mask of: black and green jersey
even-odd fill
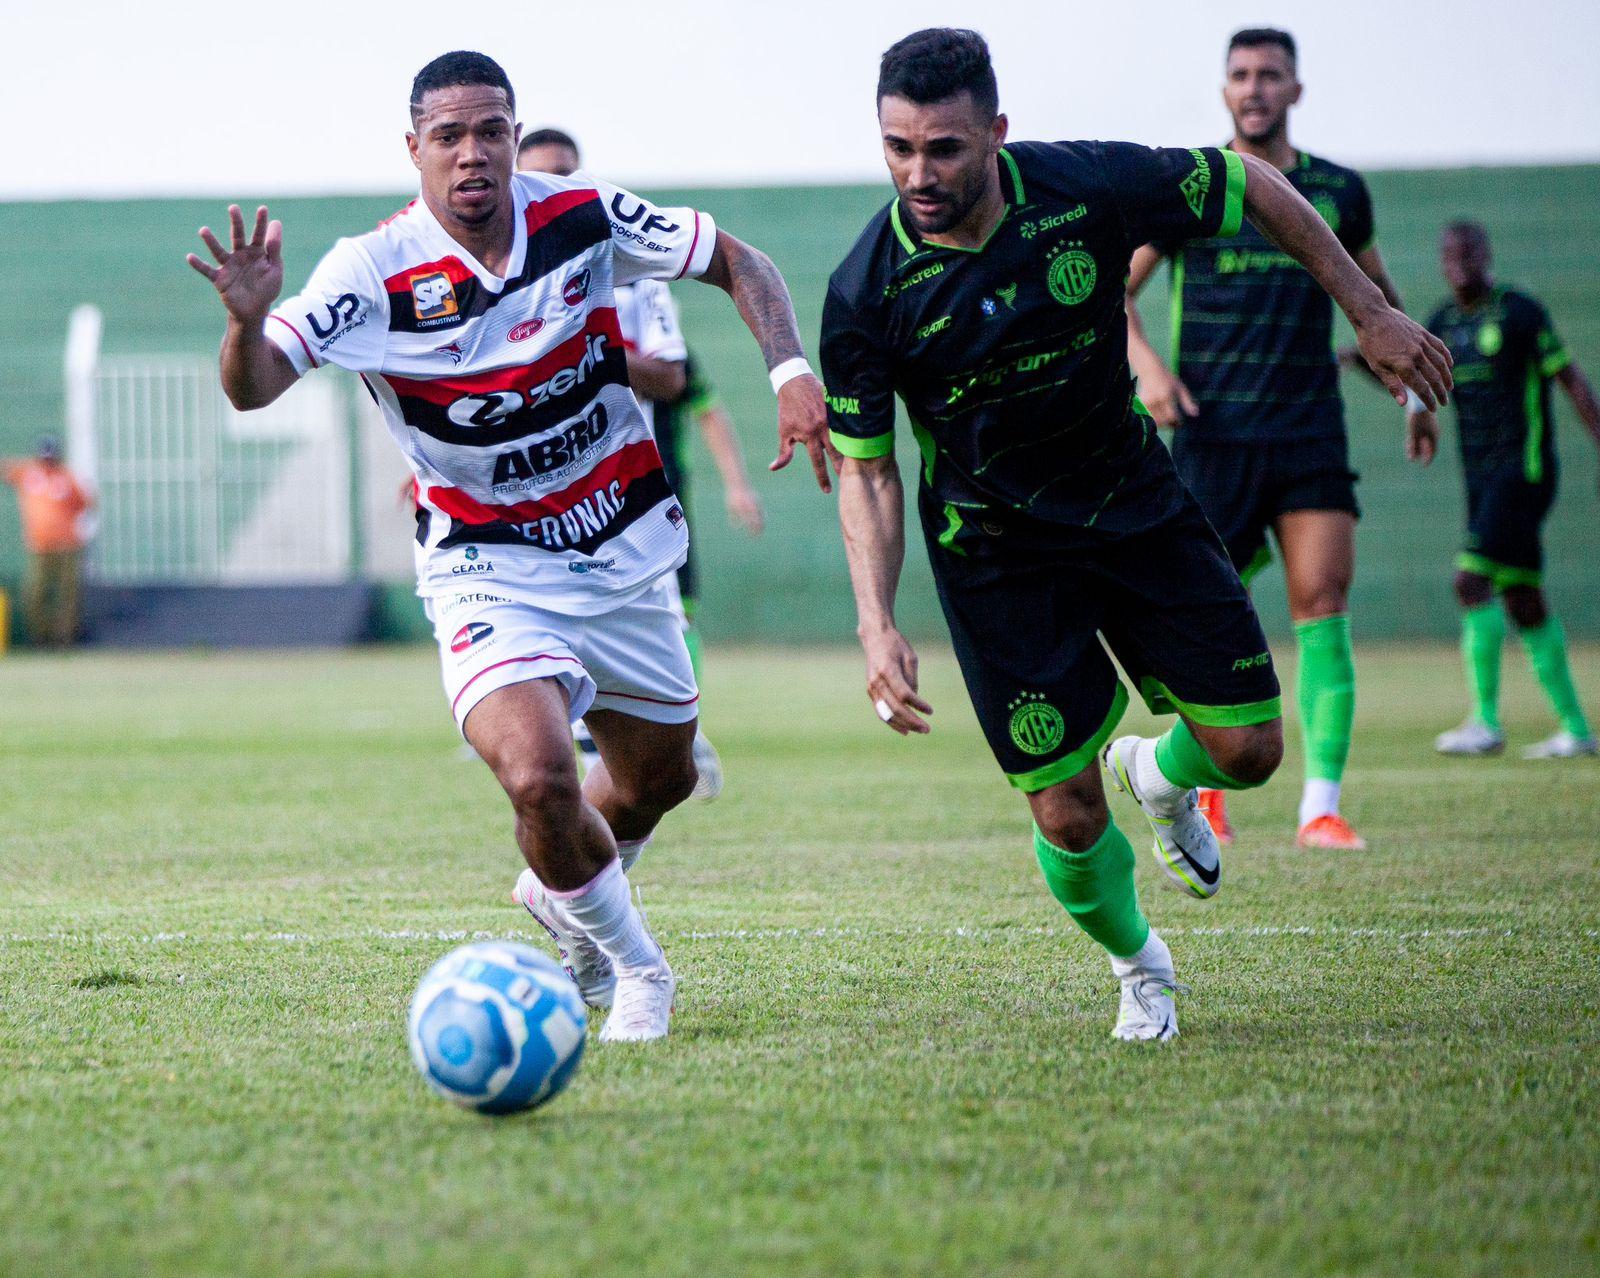
[[[1544,308],[1535,298],[1514,290],[1494,287],[1487,296],[1467,307],[1453,301],[1435,310],[1427,328],[1448,346],[1454,361],[1452,396],[1458,417],[1461,455],[1468,478],[1515,467],[1530,484],[1553,475],[1556,462],[1548,380],[1571,362]]]
[[[1295,440],[1344,435],[1344,420],[1333,341],[1333,302],[1300,263],[1278,249],[1248,220],[1237,237],[1154,242],[1172,261],[1172,358],[1179,376],[1199,403],[1200,415],[1182,426],[1195,440],[1238,441]],[[1353,254],[1370,246],[1374,233],[1372,205],[1360,174],[1303,152],[1286,177],[1328,223],[1346,249]]]
[[[821,354],[833,442],[848,457],[872,458],[892,451],[895,394],[904,402],[923,457],[924,518],[943,521],[930,535],[950,536],[975,511],[1021,512],[1047,524],[1114,531],[1143,527],[1150,514],[1138,506],[1148,453],[1158,448],[1148,418],[1135,413],[1126,346],[1125,282],[1131,253],[1145,242],[1234,233],[1243,217],[1244,169],[1238,157],[1219,149],[1153,149],[1112,141],[1008,144],[998,159],[1007,209],[985,245],[968,251],[922,242],[894,201],[873,219],[831,278],[824,309]]]

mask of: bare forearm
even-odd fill
[[[728,292],[745,323],[755,337],[769,369],[804,354],[791,299],[781,273],[765,254],[719,229],[711,262],[702,279]]]
[[[869,460],[845,459],[840,468],[840,520],[858,616],[858,633],[865,634],[894,629],[893,607],[904,556],[904,494],[899,472],[892,457]]]
[[[1323,218],[1306,202],[1276,168],[1253,157],[1244,157],[1247,173],[1245,201],[1247,215],[1269,240],[1304,266],[1334,300],[1358,329],[1373,312],[1389,305],[1383,291],[1348,254]]]
[[[241,322],[230,315],[220,351],[221,383],[230,402],[236,409],[247,410],[262,407],[276,400],[296,379],[296,373],[286,356],[264,336],[260,323]]]
[[[1135,296],[1130,293],[1126,299],[1129,363],[1136,378],[1148,378],[1152,373],[1165,367],[1162,358],[1149,341],[1144,328]]]
[[[629,350],[626,359],[629,383],[636,396],[642,399],[670,402],[682,394],[686,384],[684,363],[641,355]]]
[[[1584,426],[1596,443],[1600,445],[1600,401],[1587,377],[1576,364],[1569,364],[1557,377]]]
[[[1366,276],[1377,285],[1388,303],[1397,310],[1404,310],[1402,300],[1382,258],[1381,254],[1375,245],[1370,245],[1354,255],[1354,260]]]
[[[725,489],[740,489],[748,486],[748,477],[741,450],[727,414],[719,407],[705,408],[698,419],[703,438],[716,466]]]

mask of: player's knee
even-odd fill
[[[1457,600],[1462,607],[1477,607],[1490,601],[1493,596],[1492,582],[1487,578],[1475,573],[1461,570],[1455,574],[1454,587]]]
[[[1036,821],[1045,838],[1057,847],[1074,852],[1087,851],[1102,837],[1110,819],[1103,789],[1084,787],[1080,789],[1054,789],[1032,804]]]
[[[1298,592],[1291,602],[1293,615],[1297,620],[1306,621],[1338,616],[1348,611],[1348,594],[1351,582],[1347,579],[1327,580]]]
[[[1541,590],[1536,587],[1516,586],[1507,588],[1504,594],[1505,607],[1513,622],[1520,630],[1541,627],[1548,619],[1548,610]]]
[[[613,771],[612,782],[616,798],[624,808],[643,812],[663,813],[688,800],[698,780],[698,773],[689,750],[680,753],[655,759],[636,776],[620,777]]]
[[[1232,730],[1219,739],[1206,742],[1208,752],[1219,769],[1242,786],[1253,787],[1263,784],[1273,775],[1282,761],[1284,749],[1282,721],[1277,720]]]
[[[519,818],[539,824],[554,821],[575,821],[581,798],[581,791],[575,767],[536,759],[504,762],[495,771]]]

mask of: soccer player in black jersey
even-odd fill
[[[1196,896],[1211,896],[1221,879],[1216,839],[1194,803],[1197,785],[1232,788],[1263,783],[1282,757],[1279,690],[1264,638],[1239,577],[1145,417],[1136,413],[1128,363],[1123,279],[1139,245],[1236,232],[1246,211],[1331,292],[1354,322],[1364,355],[1402,401],[1408,384],[1431,405],[1449,389],[1448,356],[1439,342],[1390,306],[1312,209],[1270,164],[1215,148],[1154,150],[1118,142],[1009,143],[986,44],[972,31],[926,29],[897,42],[881,59],[878,122],[897,198],[874,217],[829,282],[821,349],[832,439],[840,461],[840,512],[866,658],[867,691],[880,717],[899,734],[928,732],[914,651],[895,626],[893,606],[904,547],[902,482],[892,454],[896,395],[905,405],[922,459],[918,506],[939,593],[968,690],[994,755],[1033,812],[1035,852],[1050,890],[1086,932],[1105,947],[1124,991],[1115,1035],[1125,1039],[1166,1039],[1176,1032],[1172,954],[1138,909],[1130,843],[1110,820],[1096,758],[1150,818],[1162,868]],[[1181,716],[1161,739],[1112,738],[1127,700],[1101,637],[1153,707]]]
[[[1171,357],[1175,371],[1170,371],[1145,338],[1136,307],[1129,305],[1130,355],[1142,401],[1162,428],[1175,428],[1171,449],[1178,472],[1200,503],[1246,582],[1271,560],[1266,533],[1274,532],[1282,558],[1299,651],[1298,699],[1305,742],[1305,776],[1298,823],[1300,845],[1358,850],[1366,845],[1339,812],[1340,789],[1351,737],[1356,687],[1346,600],[1353,576],[1356,502],[1332,339],[1333,307],[1326,293],[1298,263],[1248,220],[1239,236],[1175,242],[1158,238],[1134,256],[1127,289],[1135,297],[1165,255],[1172,263]],[[1235,125],[1229,149],[1274,165],[1325,220],[1344,248],[1396,309],[1401,303],[1376,248],[1371,200],[1359,173],[1296,149],[1289,140],[1288,115],[1301,96],[1294,41],[1287,32],[1264,28],[1240,31],[1230,39],[1222,97]],[[1200,798],[1224,842],[1232,839],[1220,791]],[[1416,424],[1424,430],[1437,432],[1431,418]]]
[[[1498,592],[1520,635],[1536,675],[1559,719],[1560,731],[1524,752],[1529,758],[1570,758],[1600,753],[1571,678],[1563,633],[1543,596],[1541,527],[1556,494],[1557,462],[1549,390],[1552,380],[1562,387],[1589,433],[1600,444],[1600,400],[1556,333],[1548,312],[1533,296],[1494,283],[1488,234],[1477,222],[1461,221],[1446,226],[1440,241],[1440,266],[1453,298],[1433,313],[1427,327],[1447,344],[1455,361],[1455,405],[1467,502],[1467,542],[1456,563],[1455,591],[1463,612],[1462,650],[1473,707],[1468,721],[1437,738],[1436,748],[1444,754],[1498,754],[1506,744],[1497,708],[1505,622],[1494,595]]]

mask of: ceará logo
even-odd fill
[[[508,342],[520,342],[531,338],[542,330],[546,322],[543,318],[536,317],[521,322],[512,327],[507,334]]]

